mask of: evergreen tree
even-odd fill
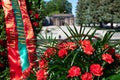
[[[78,0],[77,9],[77,13],[76,11],[77,17],[77,22],[78,24],[83,23],[116,23],[120,22],[120,14],[119,16],[120,12],[120,0]]]
[[[87,6],[82,6],[84,5],[85,5],[85,4],[84,0],[78,0],[76,12],[77,11],[76,13],[77,15],[76,14],[77,21],[75,21],[79,24],[83,24],[85,20],[85,16],[84,18],[85,15],[84,15],[86,7]]]
[[[72,13],[72,4],[70,2],[66,1],[65,6],[66,13]]]

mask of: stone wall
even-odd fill
[[[72,25],[74,24],[74,16],[71,14],[56,14],[52,16],[51,15],[51,19],[53,23],[53,25],[60,26],[65,24]]]

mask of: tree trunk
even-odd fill
[[[103,28],[103,24],[104,23],[100,22],[100,27]]]
[[[114,27],[113,26],[113,22],[111,20],[111,26],[112,30]]]

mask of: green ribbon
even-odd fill
[[[21,63],[22,71],[26,70],[29,66],[30,65],[28,57],[28,53],[26,45],[26,41],[24,31],[24,26],[21,13],[19,5],[17,0],[12,0],[12,5],[15,17],[16,24],[17,28],[18,36],[18,47],[20,58]]]

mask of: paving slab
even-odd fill
[[[46,26],[44,27],[43,25],[42,31],[39,33],[42,34],[44,36],[45,36],[46,32],[48,36],[53,35],[53,38],[56,37],[56,39],[66,39],[67,37],[61,29],[57,26]],[[110,31],[110,29],[103,30],[101,29],[102,30],[97,30],[95,34],[95,36],[102,38],[103,38],[103,37],[107,31]],[[120,32],[115,32],[111,39],[112,40],[120,40]],[[66,27],[67,26],[59,26],[67,33],[70,37],[70,34]],[[88,32],[90,28],[91,27],[86,27],[85,32],[84,30],[84,34]],[[76,27],[79,32],[80,27],[81,26],[76,26]],[[94,30],[95,28],[94,28],[90,31],[90,35]],[[72,28],[73,30],[73,26],[69,26]],[[113,29],[112,31],[114,31]],[[39,39],[39,38],[38,37],[38,39]]]

